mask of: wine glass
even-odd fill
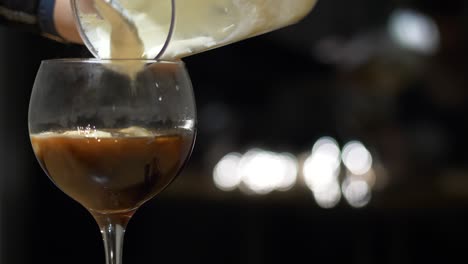
[[[125,229],[131,217],[140,206],[167,187],[180,172],[191,154],[196,132],[196,115],[194,98],[190,78],[182,61],[170,62],[134,60],[94,60],[65,59],[43,61],[38,71],[32,92],[29,109],[29,133],[34,152],[42,168],[52,181],[66,194],[78,202],[90,212],[99,226],[103,237],[106,256],[106,264],[120,264],[122,259],[122,248]]]

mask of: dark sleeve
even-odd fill
[[[26,30],[43,34],[47,36],[55,38],[58,37],[53,20],[53,13],[55,4],[55,0],[0,0],[0,23],[3,24]]]

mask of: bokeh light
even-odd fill
[[[440,32],[435,22],[429,17],[421,13],[408,9],[396,9],[390,17],[389,26],[390,37],[400,46],[407,49],[425,54],[432,54],[436,52],[440,45]]]
[[[311,191],[312,191],[317,202],[321,207],[328,208],[334,207],[338,203],[341,198],[339,191],[339,186],[338,177],[341,171],[340,164],[340,150],[336,141],[333,138],[325,137],[318,140],[314,145],[310,156],[305,160],[303,168],[304,181]]]
[[[259,149],[253,149],[244,154],[239,164],[239,173],[242,181],[249,190],[259,194],[266,194],[277,189],[287,189],[295,184],[297,177],[297,161],[291,158],[289,154],[280,154]]]
[[[239,185],[241,181],[240,176],[238,172],[238,165],[241,158],[241,154],[237,153],[230,153],[223,157],[218,163],[215,167],[213,171],[213,179],[216,186],[222,190],[226,191],[230,191],[236,189]]]
[[[370,202],[371,198],[371,189],[367,182],[363,180],[359,179],[355,179],[351,176],[348,176],[343,182],[342,187],[342,191],[344,196],[346,200],[352,207],[359,208],[366,206]]]
[[[369,150],[360,141],[349,141],[341,150],[336,140],[330,137],[322,137],[316,141],[311,152],[300,155],[301,162],[292,153],[279,153],[256,148],[249,149],[245,154],[235,153],[230,153],[224,156],[216,165],[213,170],[213,179],[216,186],[223,191],[230,191],[238,189],[248,194],[255,194],[264,195],[276,191],[287,191],[296,185],[300,173],[306,187],[310,190],[318,206],[328,209],[336,207],[343,196],[352,207],[358,208],[366,206],[371,201],[371,192],[376,183],[377,177],[376,172],[373,167],[373,158]],[[346,168],[345,178],[341,181],[342,167]]]
[[[351,141],[344,146],[342,153],[342,160],[347,169],[356,175],[362,175],[368,173],[372,167],[372,163],[373,161],[371,153],[367,149],[361,142],[357,141]]]
[[[213,178],[216,186],[222,190],[227,191],[233,190],[241,186],[250,193],[263,194],[267,194],[274,190],[287,191],[296,184],[298,171],[298,161],[291,153],[277,153],[256,148],[246,152],[243,156],[238,153],[231,153],[222,158],[215,167],[213,171]]]
[[[298,160],[293,154],[289,153],[280,153],[282,154],[277,154],[280,159],[282,177],[276,188],[277,190],[282,191],[287,191],[289,190],[296,184],[298,176],[299,164]]]
[[[318,205],[323,208],[328,209],[335,207],[339,202],[341,199],[341,191],[339,183],[337,180],[335,180],[326,185],[323,185],[319,188],[314,189],[313,195]]]

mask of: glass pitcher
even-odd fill
[[[132,59],[140,58],[147,59],[152,59],[162,55],[161,59],[176,59],[225,45],[274,30],[297,22],[308,14],[315,5],[316,0],[71,0],[82,38],[88,48],[96,58],[107,59],[113,57]],[[119,27],[118,35],[115,31],[113,36],[129,45],[137,44],[130,39],[135,37],[141,46],[137,53],[130,53],[120,52],[116,55],[111,53],[112,31]],[[106,16],[99,7],[98,2],[104,2],[113,7],[123,21],[110,23]],[[115,24],[127,24],[128,30]],[[166,40],[170,37],[170,42]]]

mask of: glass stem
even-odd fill
[[[106,264],[122,264],[122,256],[123,242],[125,230],[121,225],[113,223],[109,223],[108,225],[101,228],[101,232],[103,237],[104,243],[106,260]]]
[[[100,228],[104,243],[105,254],[106,260],[106,264],[122,264],[122,256],[124,237],[126,227],[129,220],[131,216],[122,217],[121,215],[117,216],[113,215],[99,215],[93,214]]]

